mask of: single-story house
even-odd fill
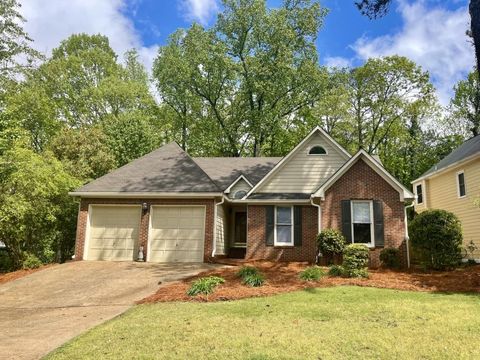
[[[480,204],[477,204],[480,200],[480,135],[468,140],[448,155],[417,179],[412,182],[414,191],[417,197],[415,204],[415,211],[420,212],[430,209],[441,209],[449,211],[457,215],[462,224],[464,246],[468,246],[472,241],[478,248],[471,255],[480,263]]]
[[[407,263],[407,230],[404,202],[414,200],[414,195],[385,170],[380,162],[362,150],[352,156],[318,126],[285,157],[211,158],[192,158],[174,142],[168,144],[80,188],[71,194],[81,199],[78,217],[75,258],[91,260],[132,260],[142,256],[149,262],[207,262],[222,257],[284,261],[315,261],[317,255],[316,236],[322,229],[333,228],[341,230],[349,243],[365,243],[371,250],[370,264],[374,267],[379,266],[379,253],[383,247],[399,247],[403,263]]]

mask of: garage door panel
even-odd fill
[[[159,262],[203,262],[205,207],[184,206],[158,207],[153,206],[151,216],[151,227],[149,239],[149,260]]]
[[[95,205],[91,207],[89,236],[87,254],[87,259],[92,260],[116,260],[120,261],[133,260],[136,245],[138,241],[139,235],[141,211],[141,207],[124,206],[109,206]]]

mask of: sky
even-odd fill
[[[441,103],[447,105],[453,93],[453,85],[465,77],[474,65],[474,51],[465,33],[469,26],[468,0],[394,0],[387,16],[377,20],[370,20],[360,14],[354,5],[354,0],[323,0],[320,4],[330,10],[319,33],[317,41],[320,63],[327,66],[359,66],[368,58],[397,54],[408,57],[429,72]],[[33,39],[35,48],[47,54],[63,40],[73,33],[103,34],[109,37],[111,46],[119,55],[134,47],[139,51],[141,61],[150,69],[159,47],[166,43],[170,34],[180,27],[187,28],[195,21],[207,27],[214,23],[217,14],[221,9],[221,0],[31,0],[19,0],[22,4],[21,12],[26,19],[25,29]],[[281,5],[282,0],[267,0],[268,6],[275,7]]]

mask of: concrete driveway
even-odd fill
[[[159,281],[164,283],[181,279],[215,267],[217,265],[201,264],[162,264],[123,262],[104,262],[82,261],[54,266],[0,286],[0,359],[38,359],[73,337],[96,325],[123,313],[137,301],[155,292],[158,288]]]

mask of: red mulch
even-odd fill
[[[23,269],[11,272],[5,273],[0,273],[0,284],[6,283],[23,277],[52,266],[56,264],[47,264],[38,268],[25,270]]]
[[[259,268],[266,278],[266,282],[263,286],[255,288],[243,285],[237,276],[238,266],[228,267],[204,272],[196,276],[160,287],[156,293],[138,302],[145,303],[180,301],[222,301],[279,294],[307,288],[352,285],[413,291],[434,292],[480,292],[480,266],[472,266],[445,272],[424,272],[417,270],[405,272],[381,269],[377,270],[370,270],[370,277],[366,279],[354,279],[334,277],[325,277],[316,282],[306,282],[299,279],[299,272],[309,265],[303,263],[252,262],[248,264]],[[226,280],[224,284],[218,286],[212,295],[206,296],[189,297],[186,292],[192,282],[198,278],[212,275],[221,276]]]

